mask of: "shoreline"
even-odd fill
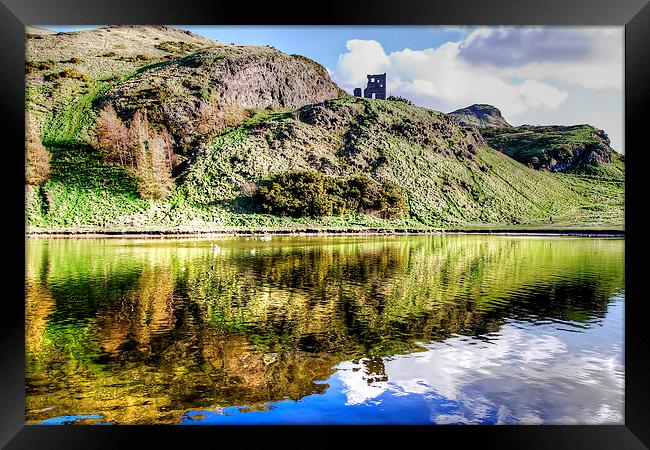
[[[156,238],[160,239],[169,238],[218,238],[248,236],[341,236],[404,236],[427,235],[444,235],[448,234],[459,235],[472,234],[506,236],[565,236],[588,237],[608,237],[625,238],[625,230],[607,229],[511,229],[441,229],[435,230],[401,229],[313,229],[307,228],[294,230],[288,229],[275,229],[271,230],[257,229],[240,229],[201,231],[193,230],[189,231],[175,230],[124,230],[116,231],[106,230],[102,231],[80,230],[76,231],[68,230],[43,232],[35,231],[26,231],[26,238],[57,238],[61,239],[84,238],[116,238],[139,239]]]

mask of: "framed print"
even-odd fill
[[[5,185],[8,292],[3,317],[1,441],[8,448],[120,448],[144,432],[152,446],[186,445],[189,439],[267,441],[278,432],[304,447],[317,438],[336,444],[343,436],[443,438],[497,448],[648,448],[648,366],[640,273],[644,266],[641,245],[645,113],[648,96],[650,7],[646,1],[604,2],[416,2],[328,3],[326,8],[209,4],[65,2],[3,2],[2,11],[5,64],[2,102],[7,135]]]

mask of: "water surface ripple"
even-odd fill
[[[435,235],[387,237],[299,237],[199,239],[29,239],[26,244],[26,417],[29,424],[274,424],[485,423],[524,424],[623,423],[623,394],[624,240],[605,238]]]

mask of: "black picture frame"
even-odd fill
[[[147,447],[187,446],[197,438],[216,446],[225,443],[225,437],[234,438],[236,445],[261,444],[309,447],[313,444],[364,445],[381,442],[392,435],[406,443],[418,437],[433,445],[447,439],[462,448],[471,443],[485,448],[594,449],[641,449],[650,447],[650,424],[647,319],[643,312],[645,299],[641,279],[644,253],[640,241],[643,224],[644,166],[648,167],[648,148],[645,126],[650,89],[650,11],[649,0],[494,0],[398,1],[346,2],[339,0],[314,3],[268,2],[259,6],[249,2],[196,1],[192,4],[167,0],[114,1],[85,0],[0,0],[2,59],[0,95],[4,144],[1,198],[4,212],[0,225],[5,237],[5,261],[0,332],[0,444],[9,448],[130,448],[139,436],[145,437]],[[329,25],[610,25],[625,26],[625,118],[626,172],[625,252],[626,258],[625,351],[625,424],[618,426],[459,426],[395,427],[268,427],[134,426],[84,427],[24,426],[24,236],[24,116],[24,25],[31,25],[136,24],[226,24]],[[349,435],[345,439],[340,436],[341,431]]]

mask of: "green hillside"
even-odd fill
[[[615,176],[599,177],[536,170],[490,147],[476,127],[460,127],[455,117],[395,100],[372,100],[344,96],[321,67],[303,57],[285,55],[273,49],[222,44],[167,28],[115,27],[74,33],[32,36],[27,40],[28,52],[26,109],[35,117],[43,143],[51,153],[51,173],[47,183],[26,186],[26,224],[29,231],[219,231],[245,228],[287,230],[388,228],[392,229],[541,227],[545,228],[622,228],[624,205],[623,161],[608,163]],[[407,202],[407,213],[391,220],[357,211],[330,217],[293,217],[262,214],[254,196],[257,187],[277,175],[296,170],[318,171],[338,181],[365,174],[380,183],[395,185]],[[149,199],[141,197],[133,170],[108,160],[97,146],[94,131],[99,109],[111,103],[127,126],[139,103],[148,112],[153,128],[171,134],[179,164],[173,168],[174,186],[167,198]],[[287,80],[273,92],[251,91],[250,84],[266,78],[275,87],[275,76]],[[195,120],[208,106],[218,120],[197,125]],[[78,59],[59,49],[54,39],[75,49]],[[233,105],[242,110],[233,120],[221,120]],[[63,71],[65,76],[51,77],[67,64],[76,66],[75,73]],[[312,70],[318,81],[311,86],[303,73]],[[252,79],[233,76],[232,67],[251,75]],[[114,62],[114,66],[98,64],[103,58]],[[78,45],[90,39],[84,54]],[[145,48],[151,58],[137,58]],[[121,38],[117,44],[111,41],[113,35]]]
[[[603,131],[589,125],[559,126],[530,126],[526,125],[512,128],[488,129],[483,129],[483,135],[492,147],[498,149],[503,149],[505,153],[520,162],[534,168],[556,172],[573,173],[618,180],[623,181],[625,170],[623,157],[611,149],[609,139]]]

